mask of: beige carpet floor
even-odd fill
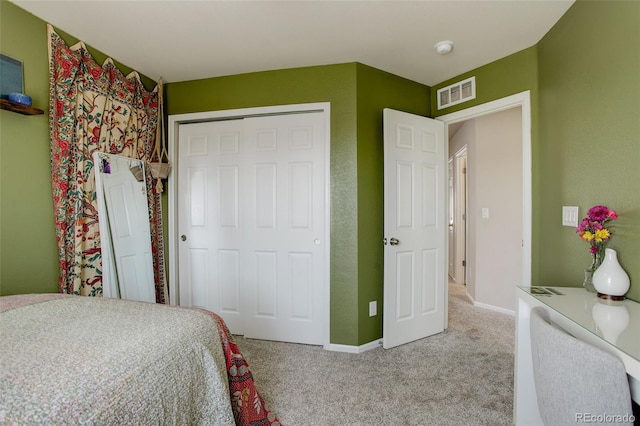
[[[512,424],[513,398],[514,337],[515,317],[472,306],[466,297],[465,286],[449,283],[449,328],[442,333],[389,350],[378,348],[359,354],[351,354],[327,351],[320,347],[247,339],[237,336],[235,340],[248,361],[257,386],[268,407],[275,411],[283,425],[508,425]]]

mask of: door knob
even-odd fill
[[[389,241],[391,246],[399,245],[400,241],[396,238],[391,238]]]
[[[181,235],[181,241],[185,241],[187,240],[187,236],[185,235]]]

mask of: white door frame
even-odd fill
[[[330,102],[311,103],[248,108],[168,115],[168,154],[175,169],[177,162],[179,125],[201,122],[240,119],[250,117],[291,114],[311,112],[320,112],[324,114],[325,124],[325,163],[326,167],[325,180],[325,233],[323,240],[327,242],[324,246],[326,263],[323,304],[324,347],[327,348],[330,344],[330,308],[329,304],[330,298],[330,147],[331,137],[330,120]],[[178,276],[178,255],[177,186],[177,170],[172,170],[168,178],[168,240],[169,262],[169,296],[170,304],[179,305]]]
[[[531,142],[531,113],[530,90],[456,112],[435,118],[445,123],[445,137],[448,141],[448,125],[501,111],[517,107],[521,107],[522,121],[522,170],[523,176],[522,203],[522,282],[518,285],[531,286],[532,240],[532,165]]]
[[[456,283],[466,285],[466,266],[462,266],[462,262],[468,260],[467,249],[467,236],[468,232],[467,207],[468,202],[467,193],[467,173],[462,171],[460,166],[464,159],[464,167],[467,168],[467,146],[466,144],[454,154],[455,161],[454,166],[455,172],[455,203],[454,212],[455,256],[456,264],[454,265],[455,271]],[[464,220],[461,219],[464,214]]]

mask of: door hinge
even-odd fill
[[[463,260],[462,262],[462,266],[465,267],[466,267],[466,260]]]

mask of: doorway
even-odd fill
[[[519,132],[521,161],[516,161],[520,167],[518,185],[520,190],[517,197],[522,201],[518,203],[518,220],[521,224],[514,252],[520,254],[516,259],[520,266],[516,277],[500,291],[490,287],[485,280],[474,281],[477,266],[482,267],[482,262],[477,265],[473,262],[476,254],[496,257],[496,253],[482,251],[473,246],[471,241],[467,242],[466,270],[467,291],[474,304],[498,311],[513,314],[516,308],[510,293],[515,294],[515,285],[530,285],[531,279],[531,132],[530,95],[528,91],[437,118],[445,122],[449,140],[450,133],[464,123],[483,117],[487,118],[499,112],[511,110],[516,113],[520,121]],[[468,233],[477,233],[493,221],[498,220],[497,212],[485,201],[474,203],[469,199],[469,209],[467,224]],[[478,182],[467,173],[469,182],[469,198],[475,190],[472,186]],[[489,294],[500,293],[505,294],[500,302],[485,297]],[[502,225],[516,221],[513,216],[498,222]],[[502,165],[499,154],[494,160],[496,165]],[[475,219],[475,228],[469,230],[471,219]],[[473,169],[473,164],[468,164],[467,170]]]
[[[467,223],[466,218],[468,214],[467,209],[467,146],[465,145],[455,153],[452,163],[452,173],[453,187],[452,202],[453,206],[452,219],[452,228],[453,233],[452,240],[453,247],[451,249],[454,258],[451,278],[455,283],[466,285],[467,233]]]

